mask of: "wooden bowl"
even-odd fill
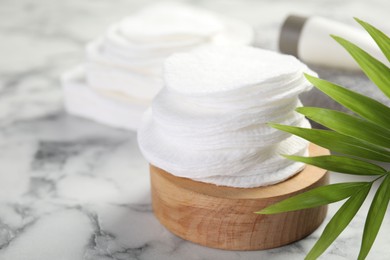
[[[327,210],[326,206],[272,215],[259,215],[254,213],[271,204],[305,191],[328,183],[328,174],[325,170],[309,165],[301,172],[285,181],[271,186],[252,188],[236,188],[212,185],[185,178],[177,177],[150,164],[152,200],[154,213],[158,220],[171,232],[182,238],[208,247],[232,250],[256,250],[274,248],[288,244],[308,236],[322,223],[326,215]],[[321,147],[311,144],[309,148],[310,156],[328,155],[329,151]]]

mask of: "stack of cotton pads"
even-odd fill
[[[117,97],[107,98],[85,85],[84,78],[85,69],[81,66],[63,74],[61,79],[63,87],[63,91],[65,98],[65,109],[71,114],[90,119],[116,128],[127,129],[136,129],[141,122],[143,113],[148,104],[144,104],[135,102],[128,102],[125,98]]]
[[[80,72],[73,71],[66,74],[63,83],[65,90],[65,106],[70,113],[92,119],[111,126],[130,129],[136,129],[140,122],[141,116],[152,100],[162,87],[162,65],[164,60],[173,53],[186,51],[208,45],[250,45],[254,36],[251,27],[241,22],[217,15],[208,11],[180,4],[164,3],[149,7],[133,15],[110,27],[104,36],[89,43],[86,48],[86,62],[85,67],[76,71],[83,70],[80,81]],[[93,107],[86,105],[91,99],[95,100],[99,99],[98,106]],[[135,107],[136,111],[128,116],[122,116]],[[108,111],[122,111],[122,112],[105,116]],[[84,93],[79,96],[77,89]],[[80,88],[89,88],[84,91]]]
[[[143,123],[138,132],[139,145],[143,154],[150,163],[174,175],[217,185],[248,188],[273,184],[285,180],[300,171],[305,165],[282,158],[279,154],[308,155],[308,142],[300,138],[269,127],[266,123],[273,122],[302,127],[310,127],[309,121],[293,110],[301,105],[298,95],[312,87],[304,78],[303,72],[316,75],[294,57],[251,47],[207,47],[187,53],[175,54],[166,60],[164,70],[165,88],[155,97],[151,109],[145,114]]]

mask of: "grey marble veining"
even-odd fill
[[[0,0],[0,260],[43,260],[62,259],[66,260],[152,259],[302,259],[319,236],[324,226],[308,237],[296,243],[273,250],[247,252],[236,252],[211,249],[184,241],[168,232],[153,216],[150,203],[148,168],[137,147],[135,133],[117,130],[67,115],[62,108],[62,95],[58,79],[61,73],[83,60],[85,43],[103,32],[109,24],[153,1],[120,0],[116,1],[102,0],[93,1],[83,0]],[[351,0],[345,1],[293,1],[217,0],[213,1],[186,1],[191,3],[247,21],[256,28],[256,46],[275,50],[278,28],[286,13],[320,14],[353,24],[352,16],[363,18],[390,32],[388,25],[389,2],[384,0],[360,1]],[[370,204],[365,204],[350,226],[321,259],[356,259],[367,209]],[[361,73],[334,70],[327,68],[315,67],[321,76],[385,101],[383,97]],[[390,258],[389,240],[390,219],[387,215],[369,258],[377,260]],[[334,106],[328,99],[310,92],[303,99],[307,105]],[[353,177],[333,174],[333,182],[353,180]],[[340,204],[330,206],[330,213],[334,213]]]

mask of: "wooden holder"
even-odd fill
[[[270,186],[254,188],[236,188],[212,185],[174,176],[150,164],[152,202],[155,215],[162,224],[173,233],[184,239],[209,247],[231,250],[255,250],[273,248],[288,244],[308,236],[321,224],[325,217],[327,210],[326,206],[272,215],[259,215],[254,213],[271,204],[318,186],[328,184],[328,174],[325,170],[309,165],[300,173],[283,182]],[[311,156],[328,155],[329,151],[321,147],[311,144],[309,148]]]

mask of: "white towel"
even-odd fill
[[[130,100],[126,97],[122,97],[115,93],[99,93],[88,87],[85,81],[85,74],[83,66],[80,66],[64,74],[61,79],[63,88],[65,109],[70,114],[93,120],[100,123],[113,127],[123,129],[136,130],[139,126],[142,120],[142,113],[147,109],[147,104],[140,103],[138,100]]]
[[[267,122],[273,122],[309,128],[309,122],[301,115],[294,112],[295,107],[302,106],[297,94],[307,91],[312,87],[303,77],[303,72],[316,75],[303,64],[293,57],[251,47],[205,47],[186,53],[176,54],[167,59],[164,66],[165,88],[156,96],[151,109],[145,115],[143,123],[138,132],[139,145],[144,155],[152,164],[178,176],[215,184],[237,187],[252,187],[268,185],[285,180],[298,172],[303,167],[302,163],[293,162],[280,156],[280,153],[302,155],[307,155],[308,141],[299,138],[269,127]]]

